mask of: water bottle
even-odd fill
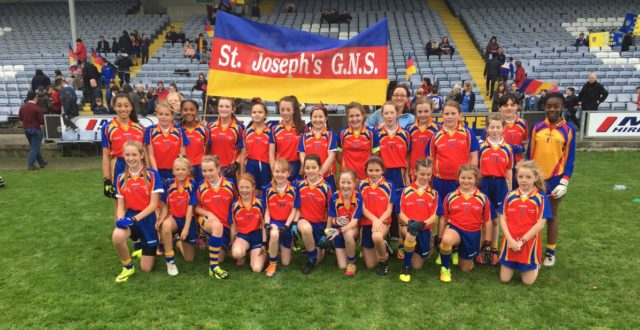
[[[622,184],[616,184],[613,186],[613,190],[616,191],[621,191],[628,190],[628,187],[626,185]]]

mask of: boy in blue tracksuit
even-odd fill
[[[499,72],[499,80],[501,81],[505,81],[505,82],[509,79],[513,79],[514,75],[514,65],[512,64],[513,60],[513,57],[509,57],[500,67]]]

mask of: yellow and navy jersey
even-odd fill
[[[512,169],[514,165],[514,159],[513,152],[509,144],[503,139],[500,144],[492,144],[489,140],[485,140],[480,146],[479,153],[479,166],[482,177],[494,177],[507,178],[507,171]]]
[[[123,148],[125,143],[130,140],[134,140],[143,143],[145,130],[143,126],[130,120],[129,120],[128,125],[123,125],[117,118],[113,118],[110,122],[104,124],[101,129],[101,147],[110,149],[110,155],[114,157],[122,157]]]
[[[172,169],[174,160],[179,157],[181,147],[189,145],[189,141],[183,129],[179,126],[174,126],[172,122],[166,132],[157,124],[146,128],[144,136],[144,144],[152,146],[156,163],[158,169]]]
[[[235,223],[237,232],[243,234],[248,234],[254,231],[261,229],[261,225],[263,221],[265,208],[262,200],[254,195],[253,195],[249,204],[245,205],[240,197],[234,200],[231,205],[231,211],[229,214],[228,222],[231,224]]]
[[[162,194],[164,191],[162,181],[162,179],[157,171],[151,168],[143,169],[136,173],[132,173],[128,170],[118,176],[115,187],[116,198],[120,199],[124,199],[126,209],[137,211],[143,211],[150,203],[151,195],[155,193]]]
[[[365,169],[366,161],[370,158],[372,154],[377,153],[380,149],[378,139],[378,135],[364,126],[358,131],[356,131],[350,127],[343,128],[338,135],[337,143],[338,151],[342,153],[341,164],[341,169],[349,169],[354,171],[358,179],[364,179],[366,176]]]
[[[183,187],[179,185],[175,178],[165,181],[165,188],[163,193],[161,199],[168,207],[170,214],[174,217],[185,219],[188,207],[197,205],[197,186],[195,180],[188,177],[187,178]]]
[[[546,119],[535,124],[530,134],[529,140],[529,144],[526,155],[526,159],[535,161],[541,169],[545,180],[560,176],[567,180],[572,176],[574,165],[576,146],[575,128],[563,119],[558,124],[553,125]]]

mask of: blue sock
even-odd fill
[[[356,257],[354,256],[348,256],[347,260],[349,264],[355,264],[356,262]]]
[[[410,268],[412,264],[413,251],[411,251],[407,252],[405,248],[404,263],[404,268]]]
[[[269,259],[270,263],[277,263],[278,259],[276,255],[276,257],[273,257],[269,256]]]
[[[214,269],[218,266],[219,260],[219,255],[221,247],[222,241],[222,237],[219,237],[211,235],[209,237],[209,251],[210,265],[210,269]]]
[[[315,263],[317,260],[317,255],[318,253],[317,248],[310,252],[307,252],[307,255],[310,262]]]
[[[441,250],[441,264],[444,268],[448,269],[450,268],[451,258],[451,251],[447,251],[449,252],[446,254],[443,253],[442,248]]]

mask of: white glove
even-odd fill
[[[350,223],[350,219],[346,218],[348,217],[341,216],[336,219],[336,224],[339,226],[344,226]]]
[[[328,240],[333,240],[339,234],[339,230],[335,228],[326,228],[325,230],[325,234]]]
[[[568,180],[564,179],[561,179],[559,183],[553,190],[550,195],[555,199],[559,199],[563,197],[566,193],[567,192]]]

